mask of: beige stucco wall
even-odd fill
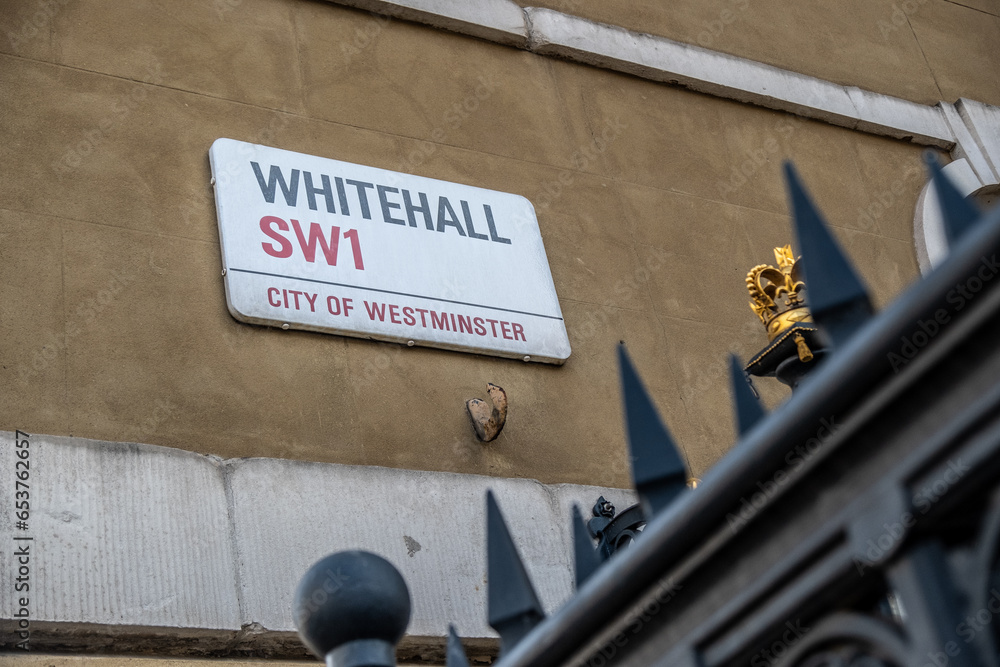
[[[839,2],[768,0],[700,0],[607,2],[603,0],[516,0],[523,6],[541,6],[724,52],[825,79],[928,104],[968,97],[1000,106],[1000,79],[996,66],[997,45],[1000,41],[1000,5],[994,0],[848,0]]]
[[[792,157],[882,305],[917,275],[910,220],[922,181],[919,147],[341,7],[302,0],[68,2],[59,4],[46,29],[15,44],[0,38],[0,128],[4,186],[0,191],[0,379],[6,388],[0,428],[165,445],[228,457],[261,456],[473,473],[628,487],[613,345],[624,339],[697,476],[733,444],[724,355],[732,350],[744,359],[764,345],[763,329],[747,306],[744,273],[791,239],[780,169],[781,159]],[[559,367],[250,326],[236,322],[226,310],[207,150],[221,136],[524,195],[534,202],[573,349],[571,360]],[[500,439],[485,447],[476,440],[464,408],[465,399],[483,395],[487,380],[504,386],[510,399],[509,423]],[[901,68],[892,79],[920,101],[937,99],[921,58],[900,49]],[[0,25],[19,25],[35,5],[19,2],[0,5]],[[972,83],[960,93],[990,101],[991,87]],[[772,404],[786,394],[770,380],[758,383]],[[957,11],[941,0],[929,0],[926,12]],[[982,35],[990,35],[995,18],[981,12]],[[872,73],[859,67],[854,84]],[[793,40],[785,48],[809,55]],[[824,35],[828,22],[809,27]]]

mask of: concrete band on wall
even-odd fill
[[[570,507],[577,502],[585,516],[601,494],[622,510],[635,501],[632,491],[575,485],[545,485],[533,480],[259,458],[229,460],[166,447],[32,434],[30,441],[30,513],[27,530],[16,529],[12,491],[0,492],[0,537],[9,547],[16,537],[30,537],[30,593],[14,591],[17,566],[11,548],[0,549],[0,649],[13,649],[13,621],[20,597],[29,598],[33,650],[82,650],[135,653],[168,651],[173,655],[221,655],[251,651],[258,655],[306,657],[294,631],[291,602],[299,579],[316,560],[337,550],[364,549],[383,555],[401,571],[410,589],[413,613],[401,655],[441,658],[448,622],[484,654],[496,654],[495,634],[486,624],[485,492],[494,490],[546,612],[551,613],[573,594]],[[14,433],[1,432],[0,455],[5,471],[14,469]]]
[[[645,34],[543,8],[522,8],[510,0],[469,0],[461,3],[450,0],[330,0],[331,2],[417,22],[456,32],[649,79],[683,86],[699,92],[787,112],[849,128],[951,150],[958,140],[941,107],[946,105],[929,106],[851,86],[845,86],[751,60],[649,34]]]
[[[835,83],[739,57],[653,35],[640,33],[543,8],[522,8],[510,0],[330,0],[335,3],[421,23],[451,31],[656,81],[683,86],[694,91],[786,112],[856,130],[951,151],[952,159],[965,163],[948,171],[967,192],[987,192],[1000,183],[1000,108],[965,99],[931,106]],[[926,186],[916,206],[914,221],[914,242],[921,271],[927,273],[947,252],[937,200]]]

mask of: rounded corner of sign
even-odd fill
[[[218,150],[221,150],[221,146],[228,144],[236,143],[236,140],[224,137],[219,137],[214,140],[211,145],[209,151],[211,153]]]
[[[560,345],[546,354],[533,355],[524,357],[524,361],[533,361],[545,364],[560,366],[564,365],[571,355],[572,351],[568,342],[564,345]]]
[[[564,353],[557,354],[554,358],[554,363],[560,366],[564,364],[570,357],[572,353],[571,348],[567,345]]]
[[[531,200],[526,197],[522,195],[514,195],[526,203],[528,208],[530,211],[532,216],[537,220],[537,212]]]
[[[231,301],[227,299],[227,308],[231,316],[238,321],[247,324],[254,324],[258,323],[256,319],[240,311],[236,305]]]

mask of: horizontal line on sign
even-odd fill
[[[562,321],[562,317],[553,316],[493,306],[408,293],[369,287],[365,287],[335,282],[292,276],[235,268],[231,268],[227,271],[245,273],[258,275],[330,285],[374,292],[397,295],[468,306],[537,317]]]

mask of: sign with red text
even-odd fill
[[[532,203],[520,196],[226,139],[217,139],[210,150],[228,307],[235,319],[245,322],[560,364],[570,356],[570,346]]]

